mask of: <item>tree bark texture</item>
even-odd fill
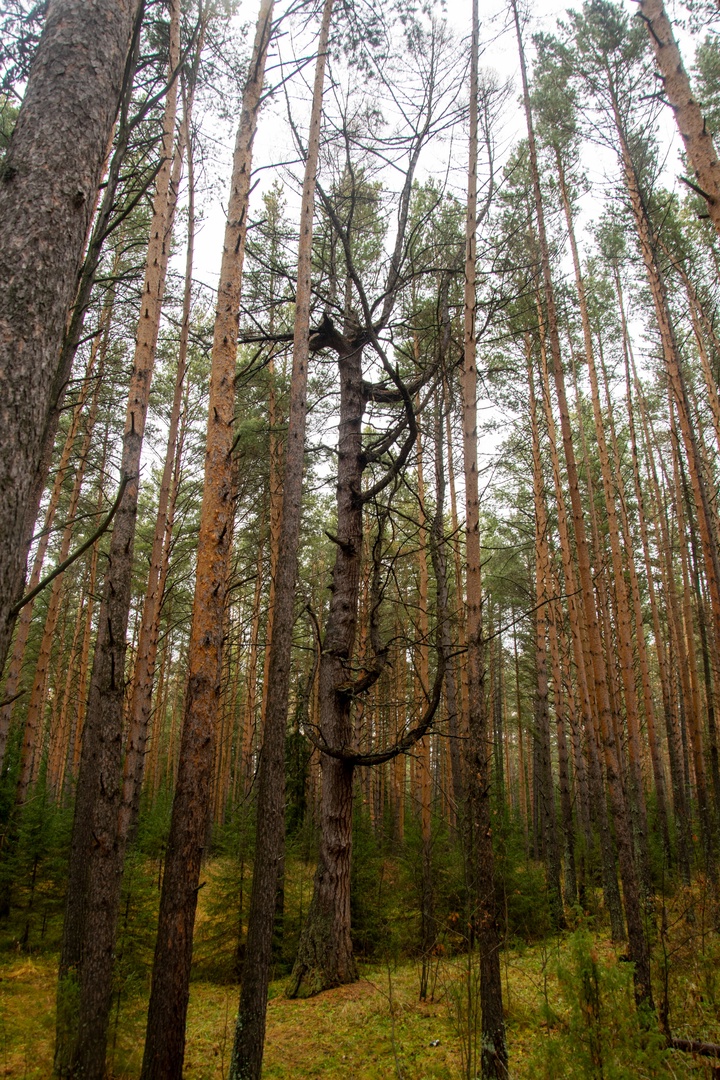
[[[463,415],[463,444],[466,512],[465,525],[466,555],[466,609],[469,751],[466,778],[468,805],[466,827],[472,865],[473,900],[476,906],[477,935],[480,955],[481,1049],[481,1073],[484,1080],[505,1080],[509,1072],[503,1009],[500,957],[500,939],[494,879],[494,860],[490,795],[492,742],[486,701],[482,615],[482,596],[479,517],[477,424],[476,313],[476,240],[478,141],[478,75],[479,21],[477,0],[473,0],[472,17],[470,107],[470,129],[464,295]]]
[[[55,1067],[58,1076],[81,1076],[86,1080],[104,1076],[107,1029],[111,999],[116,919],[120,892],[124,846],[117,829],[122,786],[121,777],[122,726],[125,697],[126,634],[131,596],[133,552],[137,512],[141,455],[169,253],[170,180],[177,97],[177,80],[169,84],[165,107],[161,166],[157,176],[133,366],[124,429],[120,482],[125,485],[115,518],[103,590],[77,787],[58,990]],[[169,71],[177,69],[180,46],[180,0],[171,0]]]
[[[323,639],[319,673],[320,737],[331,747],[349,747],[353,744],[352,701],[352,662],[356,632],[362,556],[363,525],[362,478],[363,471],[362,420],[366,404],[362,375],[362,347],[351,348],[337,358],[340,372],[340,406],[337,487],[337,541],[329,611]],[[357,976],[350,934],[350,871],[352,836],[352,791],[354,767],[349,763],[323,754],[320,847],[312,901],[303,931],[291,980],[290,994],[313,993],[356,980]]]
[[[258,797],[255,860],[249,913],[246,956],[230,1071],[231,1080],[260,1080],[262,1065],[276,895],[284,847],[285,751],[295,593],[301,514],[307,403],[313,224],[326,60],[333,0],[325,0],[320,28],[302,196],[291,385],[280,526],[271,643],[263,706],[263,739],[258,772]]]
[[[204,480],[186,694],[178,771],[165,864],[141,1080],[179,1080],[182,1076],[194,922],[201,862],[206,841],[211,802],[215,725],[220,705],[225,600],[229,574],[234,512],[234,473],[232,459],[238,319],[246,238],[253,146],[264,80],[265,65],[272,28],[272,0],[262,0],[236,142],[213,339]]]
[[[11,609],[21,593],[25,568],[27,511],[42,450],[42,440],[66,317],[71,305],[106,154],[118,107],[126,60],[140,0],[52,0],[16,126],[3,163],[0,190],[0,376],[0,534],[4,538],[0,560],[0,669],[4,662],[12,630]]]
[[[720,235],[720,165],[711,132],[707,129],[700,105],[693,94],[689,79],[662,0],[639,0],[639,13],[646,25],[661,75],[664,92],[674,113],[676,122],[695,175],[696,189],[706,201],[709,217]]]

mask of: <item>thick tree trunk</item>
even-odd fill
[[[275,593],[274,613],[264,712],[263,744],[259,767],[255,858],[249,914],[246,955],[230,1070],[231,1080],[259,1080],[262,1068],[275,907],[279,871],[284,845],[285,749],[299,537],[301,519],[309,354],[313,221],[327,50],[333,0],[325,0],[319,38],[301,210],[292,370]]]
[[[248,214],[253,145],[264,80],[265,65],[272,29],[272,0],[262,0],[236,141],[213,339],[204,480],[186,694],[178,771],[165,864],[141,1080],[180,1080],[182,1075],[194,923],[201,861],[206,843],[214,751],[214,727],[220,699],[225,598],[229,573],[234,504],[234,481],[232,455],[238,322]]]
[[[27,549],[26,523],[43,446],[42,442],[66,319],[71,305],[103,167],[121,93],[125,64],[140,0],[52,0],[15,129],[3,162],[0,189],[0,362],[0,486],[0,534],[4,538],[0,563],[0,670],[4,663],[12,630],[10,611],[22,589]]]
[[[352,695],[346,688],[352,683],[351,664],[356,636],[363,535],[362,496],[361,488],[363,471],[362,422],[366,403],[362,374],[362,348],[358,346],[339,356],[340,390],[337,490],[337,542],[329,612],[323,639],[319,671],[320,730],[322,739],[332,747],[349,747],[353,744]],[[320,848],[312,901],[302,934],[289,990],[291,997],[303,992],[313,993],[356,980],[357,975],[350,934],[350,869],[352,838],[352,809],[353,765],[323,754]]]
[[[143,286],[142,301],[126,415],[121,467],[122,499],[115,517],[100,613],[76,797],[58,989],[55,1070],[59,1076],[81,1076],[86,1080],[104,1076],[107,1029],[111,1000],[115,932],[124,846],[116,828],[121,795],[121,747],[125,689],[126,632],[131,598],[133,551],[138,502],[140,463],[169,253],[168,221],[171,167],[178,83],[174,80],[168,88],[163,128],[162,163],[157,177]],[[180,41],[180,3],[176,0],[171,3],[169,71],[178,68]]]

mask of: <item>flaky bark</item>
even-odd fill
[[[241,119],[236,142],[213,338],[204,479],[185,703],[178,770],[165,865],[147,1025],[147,1035],[141,1075],[144,1080],[178,1080],[182,1076],[193,932],[201,861],[206,839],[211,792],[215,718],[219,709],[225,600],[229,573],[234,504],[234,482],[232,456],[238,321],[245,247],[253,147],[272,26],[272,0],[262,0],[251,61],[243,96]]]
[[[0,188],[0,388],[0,534],[3,538],[0,560],[0,669],[4,662],[13,626],[8,613],[21,594],[25,564],[27,507],[32,497],[65,321],[72,301],[108,145],[118,107],[126,61],[139,0],[53,0],[49,5],[46,21],[15,130],[3,161]]]
[[[705,199],[709,217],[720,234],[720,165],[711,132],[707,129],[701,107],[694,94],[662,0],[639,0],[639,12],[648,29],[650,40],[659,66],[665,95],[674,113],[677,125],[694,172],[696,183],[689,185]]]

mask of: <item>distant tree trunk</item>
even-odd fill
[[[589,791],[591,796],[593,817],[599,828],[603,891],[610,919],[613,940],[620,941],[625,939],[621,899],[618,886],[612,835],[600,764],[600,740],[596,718],[597,712],[591,691],[590,675],[591,667],[587,638],[581,615],[566,503],[561,476],[555,424],[550,398],[550,376],[545,345],[545,331],[539,295],[536,300],[540,327],[540,353],[544,411],[551,456],[564,587],[568,600],[568,613],[581,715],[585,731],[589,768]]]
[[[666,786],[657,732],[657,723],[651,683],[641,598],[635,555],[635,549],[628,516],[626,490],[621,465],[620,452],[613,415],[613,409],[605,363],[601,350],[600,359],[604,382],[606,409],[613,451],[614,474],[618,495],[619,513],[632,603],[636,648],[642,688],[644,709],[657,803],[657,812],[665,853],[669,863],[671,859],[671,851],[666,794]],[[638,517],[642,515],[642,504],[638,508]]]
[[[234,481],[232,457],[235,404],[235,374],[239,310],[246,237],[253,147],[263,86],[266,59],[272,31],[272,0],[262,0],[249,70],[243,96],[241,118],[236,141],[213,340],[204,483],[183,724],[178,771],[165,864],[141,1080],[179,1080],[182,1075],[194,923],[201,862],[206,841],[214,754],[214,727],[220,700],[224,614],[229,572],[234,506]]]
[[[85,580],[78,599],[70,650],[65,661],[66,666],[62,698],[57,726],[53,725],[50,731],[50,742],[48,758],[47,779],[48,788],[54,793],[56,803],[60,801],[65,770],[67,764],[71,722],[70,703],[73,685],[75,681],[79,642],[83,625],[85,586]]]
[[[659,607],[653,574],[646,498],[641,480],[631,376],[631,361],[634,368],[619,277],[616,272],[615,278],[622,321],[627,403],[633,471],[633,481],[636,498],[646,580],[648,591],[666,727],[668,752],[675,819],[680,838],[677,851],[678,864],[685,883],[690,881],[691,830],[680,771],[680,740],[671,684],[670,665],[660,620]],[[666,520],[661,511],[660,492],[654,461],[649,455],[651,489],[658,507],[659,533],[658,541],[660,550],[669,558],[670,551]],[[669,578],[668,599],[671,619],[676,607],[674,575]],[[645,429],[643,407],[641,398],[641,418]]]
[[[548,332],[570,496],[581,592],[605,762],[608,787],[613,813],[628,930],[629,953],[634,965],[635,992],[638,1003],[653,1005],[649,953],[644,927],[638,878],[629,819],[620,770],[620,762],[607,681],[607,670],[595,606],[590,558],[567,400],[548,247],[544,224],[544,214],[523,45],[516,0],[511,0],[517,33],[527,125],[544,294],[547,310]]]
[[[528,374],[530,393],[530,411],[533,471],[533,488],[535,512],[536,646],[536,730],[535,735],[539,748],[541,817],[543,834],[547,883],[552,921],[557,929],[565,928],[565,920],[562,903],[560,850],[558,842],[550,738],[550,722],[548,701],[547,634],[550,569],[547,535],[548,527],[543,474],[531,357],[528,352]]]
[[[673,447],[673,477],[675,484],[675,511],[678,524],[683,590],[683,617],[690,681],[691,698],[686,707],[697,799],[697,805],[706,864],[705,869],[712,880],[715,876],[714,829],[708,792],[702,734],[700,693],[695,642],[695,621],[692,608],[692,590],[690,576],[690,554],[687,541],[688,535],[693,549],[697,549],[695,526],[692,516],[692,507],[679,451],[679,437],[674,423],[674,409],[671,414],[671,443]]]
[[[462,378],[463,394],[463,450],[465,483],[466,601],[467,660],[469,712],[468,768],[466,776],[468,807],[466,826],[472,864],[473,900],[476,906],[477,932],[480,957],[481,1053],[481,1073],[484,1080],[504,1080],[508,1075],[508,1059],[503,1011],[500,959],[500,940],[494,878],[494,861],[490,791],[491,735],[486,703],[479,518],[477,424],[476,313],[476,240],[478,147],[478,75],[479,21],[477,0],[472,2],[470,103],[470,129],[464,289],[464,354]]]
[[[647,276],[660,335],[665,368],[677,411],[678,422],[688,465],[701,542],[712,617],[712,629],[716,642],[720,642],[720,546],[718,542],[717,516],[712,504],[704,469],[703,450],[693,422],[689,396],[668,300],[666,283],[657,258],[654,229],[646,209],[643,191],[636,170],[617,102],[613,100],[615,122],[619,140],[625,182],[635,222],[637,237]],[[705,835],[707,868],[712,878],[716,875],[716,846],[711,831]]]
[[[173,79],[168,89],[165,106],[161,165],[157,176],[145,269],[141,308],[125,422],[121,469],[122,497],[114,522],[100,614],[77,788],[58,988],[55,1069],[59,1076],[81,1076],[86,1080],[104,1076],[107,1027],[111,1002],[115,930],[124,847],[116,829],[121,795],[121,747],[125,689],[126,632],[131,598],[133,551],[138,502],[140,463],[170,246],[167,231],[171,201],[170,184],[178,82]],[[169,71],[176,71],[180,48],[180,2],[171,0]]]
[[[453,802],[451,821],[455,822],[462,809],[464,801],[464,788],[459,726],[459,706],[455,670],[452,664],[452,642],[445,538],[444,533],[445,483],[443,434],[443,421],[445,409],[444,395],[442,391],[436,404],[435,419],[435,455],[436,507],[431,530],[432,540],[431,549],[437,589],[437,609],[440,626],[440,646],[444,653],[445,665],[445,693],[450,741],[450,756]],[[404,759],[401,755],[398,759],[404,769]],[[449,323],[447,329],[449,337]]]
[[[170,502],[182,408],[190,328],[195,219],[194,212],[194,176],[190,126],[193,85],[184,108],[183,129],[173,168],[173,189],[176,198],[182,157],[180,148],[185,147],[188,165],[188,233],[182,318],[175,383],[150,561],[150,567],[140,623],[136,661],[134,669],[128,714],[128,730],[123,771],[123,785],[118,827],[120,836],[126,839],[132,836],[137,822],[145,763],[145,752],[150,716],[160,622],[165,548],[170,539],[167,534],[168,520],[172,513]]]
[[[452,534],[454,538],[453,553],[455,584],[455,603],[457,622],[458,649],[464,653],[466,646],[466,635],[462,561],[459,542],[460,532],[457,507],[451,416],[451,409],[447,408],[445,421],[447,442],[448,483],[450,494],[451,520]],[[460,735],[465,738],[468,733],[468,715],[469,705],[468,701],[467,666],[462,663],[455,669],[459,671],[459,709],[458,718]],[[447,383],[444,389],[447,393]]]
[[[102,369],[107,350],[115,290],[111,290],[102,312],[97,333],[92,344],[83,386],[75,406],[58,464],[27,588],[29,592],[39,583],[55,516],[70,463],[85,406],[92,387],[96,362]],[[17,627],[3,692],[10,703],[0,708],[0,771],[2,767],[13,708],[12,700],[18,692],[23,663],[34,607],[33,599],[22,608],[17,621]]]
[[[431,737],[428,733],[420,743],[419,763],[420,769],[420,796],[422,855],[421,884],[421,955],[420,1000],[426,1000],[436,932],[434,913],[434,894],[432,876],[432,837],[431,832],[432,788],[430,744]],[[417,480],[420,527],[418,535],[418,616],[420,636],[418,669],[420,697],[417,710],[422,713],[430,691],[429,660],[428,577],[427,550],[428,537],[423,466],[423,444],[421,434],[418,428],[417,447]],[[418,356],[417,338],[415,334],[415,351]]]
[[[594,423],[601,472],[613,571],[613,579],[618,617],[616,626],[617,652],[624,694],[630,768],[631,810],[635,818],[641,858],[640,863],[644,889],[649,896],[653,888],[650,878],[647,816],[641,758],[638,697],[635,676],[630,609],[625,578],[622,547],[615,492],[600,400],[599,388],[585,288],[575,236],[573,216],[561,152],[556,146],[556,159],[561,196],[571,250],[582,325],[585,356],[589,374]]]
[[[25,728],[21,756],[21,766],[16,793],[16,805],[21,806],[25,803],[33,774],[36,770],[39,757],[38,739],[41,733],[46,702],[47,678],[60,610],[61,591],[64,575],[60,574],[52,580],[45,622],[25,720]],[[57,557],[57,564],[63,563],[68,556],[74,532],[75,521],[97,412],[99,393],[103,375],[101,362],[92,402],[86,419],[85,432],[67,512],[67,519]]]
[[[10,611],[22,589],[27,549],[27,517],[43,446],[42,442],[66,319],[72,303],[106,153],[118,107],[129,46],[140,0],[52,0],[14,132],[3,162],[0,189],[0,389],[0,534],[4,538],[0,560],[0,670],[4,663],[12,630]]]
[[[246,693],[243,712],[244,716],[243,721],[240,761],[241,774],[243,779],[243,794],[246,798],[250,791],[253,780],[253,747],[256,730],[257,678],[260,625],[262,600],[263,570],[266,540],[263,535],[258,546],[256,576],[253,599],[250,648],[246,669]]]
[[[325,0],[321,21],[302,198],[293,351],[288,430],[285,457],[272,632],[264,708],[263,741],[259,764],[256,844],[245,962],[230,1071],[231,1080],[259,1080],[263,1057],[267,1001],[277,889],[284,844],[285,749],[295,593],[301,515],[307,400],[313,221],[326,61],[333,0]]]
[[[98,544],[94,544],[91,555],[86,605],[77,689],[77,712],[68,754],[68,770],[70,779],[74,781],[78,774],[81,749],[82,736],[87,704],[87,688],[93,632],[93,618],[98,558]],[[100,462],[97,498],[95,510],[97,517],[101,512],[104,502],[103,481],[108,452],[109,432],[109,425],[106,420]]]

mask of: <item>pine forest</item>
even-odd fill
[[[575,9],[537,0],[0,0],[0,1077],[88,1080],[609,1080],[720,1076],[720,0],[578,0]]]

